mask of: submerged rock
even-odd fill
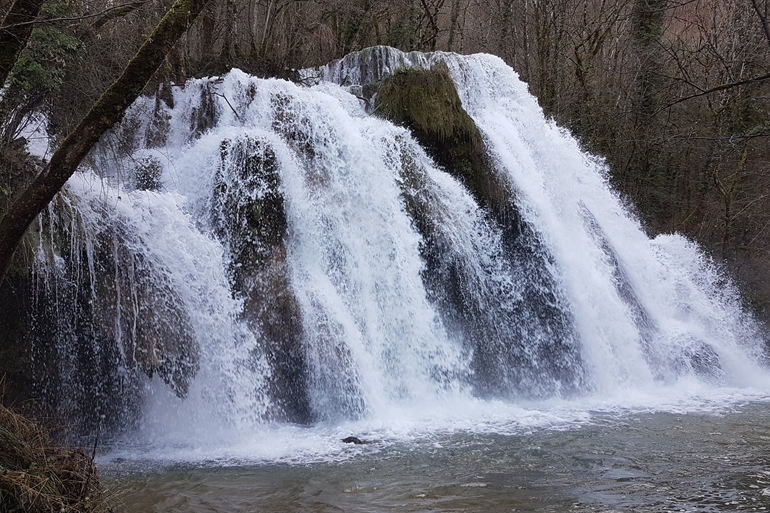
[[[362,440],[354,436],[349,436],[347,437],[342,439],[341,441],[345,443],[351,443],[357,445],[370,444],[371,442],[372,441],[368,441]]]

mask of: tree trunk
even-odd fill
[[[137,97],[176,43],[195,19],[209,0],[177,0],[164,16],[155,29],[126,67],[121,75],[106,91],[76,128],[67,137],[53,155],[50,162],[32,183],[10,207],[7,213],[0,221],[0,281],[4,277],[10,265],[14,251],[29,226],[72,175],[82,160],[105,132],[122,119],[126,110]]]
[[[21,51],[26,45],[31,34],[34,24],[43,4],[43,0],[15,0],[0,26],[0,89],[3,86]]]

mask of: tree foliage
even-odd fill
[[[40,109],[50,95],[61,87],[71,63],[77,59],[82,45],[80,40],[73,34],[55,27],[45,26],[34,29],[28,45],[19,55],[13,67],[0,103],[0,119],[6,120],[0,132],[0,140],[9,143],[18,136],[31,116]]]

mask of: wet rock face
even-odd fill
[[[464,109],[445,65],[439,64],[430,69],[402,69],[382,81],[375,99],[375,113],[407,128],[436,163],[465,186],[485,213],[488,221],[499,229],[501,234],[501,253],[496,257],[511,278],[514,288],[491,284],[495,299],[492,304],[471,292],[477,288],[476,278],[469,271],[475,264],[467,261],[453,248],[452,237],[443,227],[447,224],[429,180],[414,158],[407,153],[402,154],[402,195],[406,209],[423,239],[421,252],[426,264],[423,281],[447,328],[461,338],[473,354],[474,388],[479,396],[492,397],[569,395],[583,386],[581,360],[566,302],[556,292],[559,288],[548,271],[550,256],[536,233],[521,217],[515,205],[515,194],[508,181],[500,176],[486,155],[480,131]]]
[[[278,419],[304,423],[311,420],[310,408],[307,394],[305,353],[302,344],[302,325],[300,308],[290,284],[284,239],[287,228],[283,194],[280,189],[279,164],[271,147],[266,141],[244,136],[236,139],[223,141],[220,149],[222,166],[216,176],[211,206],[211,213],[216,235],[222,240],[227,250],[229,277],[234,293],[243,299],[243,317],[263,342],[267,358],[272,368],[271,393],[280,411],[276,414]]]
[[[198,106],[192,109],[190,120],[190,132],[193,138],[196,138],[217,124],[218,114],[212,89],[213,82],[207,82],[201,85],[200,94],[200,100]]]
[[[171,116],[166,109],[173,109],[173,95],[169,86],[160,83],[158,92],[155,99],[155,104],[152,116],[145,133],[144,143],[147,148],[158,148],[162,147],[166,144],[169,130],[170,130],[170,120]]]
[[[104,210],[96,210],[106,217],[86,223],[79,210],[78,199],[64,190],[31,227],[15,256],[13,268],[0,287],[0,375],[4,375],[10,401],[25,405],[29,412],[57,419],[75,434],[119,431],[130,428],[137,420],[146,376],[163,380],[181,397],[185,395],[198,369],[198,344],[185,307],[164,269],[135,250],[141,245],[130,228]]]
[[[248,280],[264,268],[274,248],[282,245],[287,226],[282,194],[280,188],[279,166],[275,155],[268,143],[242,136],[234,141],[226,140],[221,144],[220,153],[222,165],[216,178],[212,201],[212,214],[217,236],[226,242],[230,255],[229,269],[237,291],[249,287]]]
[[[96,296],[93,300],[93,315],[99,338],[106,340],[112,339],[122,352],[122,361],[126,368],[139,370],[151,378],[159,377],[180,397],[186,396],[191,382],[199,368],[199,347],[185,306],[164,271],[141,254],[131,251],[131,235],[118,225],[114,230],[102,234],[100,248],[108,248],[112,254],[100,251],[96,254],[96,264],[103,270],[95,275]]]
[[[38,284],[32,271],[34,256],[31,237],[27,236],[15,253],[10,269],[0,284],[0,375],[5,404],[24,406],[27,411],[35,413],[53,412],[54,397],[43,395],[47,388],[56,393],[58,387],[41,386],[41,379],[49,374],[55,375],[57,360],[53,348],[55,339],[49,336],[45,319],[46,308],[42,305],[35,290]],[[23,143],[0,147],[0,217],[7,211],[7,207],[40,170],[41,166],[26,154]],[[75,317],[78,313],[73,311],[71,315]]]
[[[446,202],[417,158],[406,148],[400,154],[402,199],[415,227],[422,237],[420,249],[425,265],[422,278],[430,300],[440,314],[444,325],[471,353],[473,374],[470,383],[478,396],[492,398],[533,398],[572,394],[582,389],[585,380],[577,344],[564,300],[558,296],[552,277],[542,267],[549,258],[536,235],[526,224],[513,227],[507,224],[510,220],[496,218],[488,210],[483,223],[497,233],[499,238],[495,244],[494,259],[470,260],[454,240],[450,212],[455,206]],[[494,276],[505,279],[489,279]]]

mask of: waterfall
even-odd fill
[[[115,363],[91,375],[131,375],[130,383],[110,393],[114,399],[131,390],[133,406],[123,411],[145,439],[218,440],[284,423],[337,425],[413,415],[481,415],[513,406],[594,400],[617,404],[638,392],[663,397],[670,391],[750,387],[765,390],[769,382],[762,329],[742,307],[737,290],[695,244],[678,235],[648,236],[611,187],[602,161],[582,151],[574,138],[547,118],[514,71],[490,55],[420,54],[379,47],[354,54],[323,67],[302,72],[303,84],[252,77],[236,69],[224,76],[192,80],[138,100],[68,185],[65,195],[80,224],[67,229],[81,261],[73,272],[87,303],[103,308],[89,325],[111,330],[110,336],[91,337]],[[447,68],[465,109],[479,130],[486,167],[501,195],[494,209],[432,158],[407,129],[380,118],[375,108],[377,84],[400,68],[430,68],[440,63]],[[36,269],[57,268],[49,257]]]
[[[561,310],[566,311],[574,325],[573,337],[579,340],[581,360],[586,367],[588,388],[607,393],[619,386],[646,387],[655,382],[671,382],[683,375],[695,373],[703,379],[725,383],[746,383],[765,373],[757,365],[765,362],[761,330],[741,306],[737,291],[694,244],[678,235],[663,235],[651,240],[609,185],[605,167],[600,160],[581,151],[576,140],[546,117],[517,74],[498,58],[487,55],[460,56],[441,52],[430,54],[407,54],[388,48],[372,48],[317,69],[316,76],[354,89],[376,81],[402,67],[428,67],[441,61],[447,65],[464,106],[484,136],[484,142],[495,169],[514,192],[512,200],[527,226],[534,232],[549,257],[543,260],[554,280]]]

